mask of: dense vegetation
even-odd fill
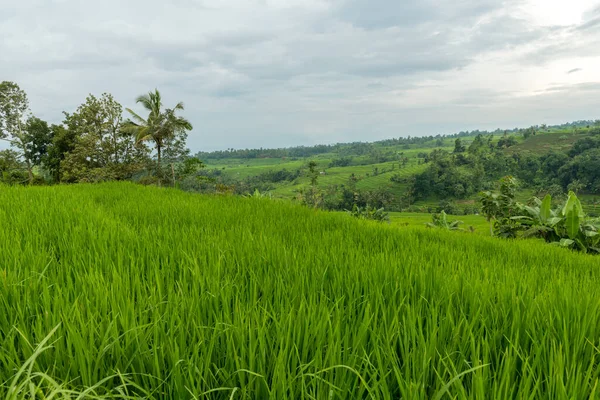
[[[464,132],[453,136],[398,139],[369,143],[340,144],[312,149],[317,152],[305,157],[289,157],[292,153],[259,149],[198,154],[207,162],[207,168],[197,173],[202,177],[202,181],[188,181],[182,186],[189,190],[212,193],[227,191],[235,193],[269,192],[276,197],[294,199],[311,206],[331,210],[348,210],[354,206],[380,208],[393,211],[445,212],[449,214],[464,214],[481,212],[478,196],[481,191],[495,190],[497,181],[503,176],[512,175],[520,181],[519,196],[522,201],[535,195],[542,198],[548,193],[558,200],[571,190],[579,195],[586,210],[596,216],[600,211],[600,122],[582,121],[576,123],[550,127],[542,126],[510,131],[490,132]]]
[[[50,125],[31,114],[25,92],[12,82],[1,82],[0,87],[0,138],[9,141],[11,149],[0,152],[0,181],[10,184],[99,182],[115,180],[129,180],[146,184],[170,185],[197,192],[251,194],[257,191],[299,201],[310,206],[331,210],[349,210],[355,207],[396,211],[445,212],[449,214],[479,213],[481,208],[476,202],[479,191],[493,190],[495,183],[501,176],[512,175],[522,182],[523,196],[550,194],[556,198],[570,191],[581,194],[584,207],[595,216],[600,210],[600,176],[600,121],[581,121],[553,126],[544,125],[491,131],[466,131],[447,136],[401,137],[370,143],[343,143],[281,149],[254,149],[201,152],[192,158],[186,146],[187,133],[193,128],[181,115],[183,103],[165,109],[158,90],[137,98],[136,102],[144,107],[147,116],[125,109],[130,119],[125,119],[122,106],[109,93],[98,97],[91,94],[75,112],[65,113],[63,124]]]
[[[342,213],[324,213],[277,200],[228,196],[198,196],[171,189],[150,188],[124,183],[46,187],[3,187],[0,191],[0,242],[4,244],[0,257],[0,393],[10,399],[49,398],[51,390],[67,399],[90,387],[88,394],[116,397],[238,399],[244,398],[313,399],[409,399],[452,398],[549,398],[590,399],[598,396],[600,332],[600,266],[598,258],[566,251],[535,241],[504,241],[441,229],[405,228],[356,220]],[[33,351],[47,337],[43,347]]]
[[[0,82],[0,138],[8,142],[11,148],[0,152],[0,181],[9,184],[32,184],[98,182],[117,180],[134,180],[149,183],[170,183],[175,184],[196,171],[201,164],[197,159],[190,157],[186,144],[187,133],[193,126],[177,113],[185,109],[180,102],[174,108],[164,108],[159,91],[138,97],[136,102],[142,105],[149,115],[145,118],[127,108],[132,120],[124,120],[123,107],[109,94],[103,94],[99,97],[91,95],[72,113],[65,112],[63,124],[52,125],[32,115],[26,93],[14,82]],[[154,154],[156,161],[151,160]]]

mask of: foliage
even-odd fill
[[[60,164],[62,174],[61,179],[67,182],[95,182],[111,180],[120,180],[128,178],[145,166],[146,158],[146,149],[140,146],[136,146],[133,137],[122,130],[122,106],[109,94],[104,93],[99,99],[92,95],[88,96],[85,103],[79,106],[76,112],[72,114],[65,114],[64,126],[73,133],[75,139],[72,147]]]
[[[457,220],[448,220],[447,215],[445,211],[441,211],[441,213],[432,215],[432,222],[427,223],[426,226],[432,228],[437,228],[454,231],[461,230],[460,225],[463,224],[463,221]]]
[[[454,153],[462,153],[466,151],[466,146],[465,146],[460,138],[457,138],[455,141]]]
[[[501,237],[510,238],[515,238],[519,228],[517,221],[512,218],[517,215],[520,208],[515,198],[517,186],[517,180],[511,176],[506,176],[500,180],[500,193],[495,193],[491,191],[480,192],[480,200],[482,213],[486,218],[490,224],[490,233]]]
[[[580,201],[574,192],[569,192],[566,202],[556,209],[552,209],[552,198],[549,194],[542,200],[534,198],[534,206],[521,205],[521,209],[525,215],[512,218],[519,221],[523,228],[523,237],[541,237],[547,242],[554,243],[564,247],[575,249],[585,252],[600,253],[600,221],[586,216]]]
[[[0,178],[2,183],[10,185],[18,184],[22,184],[28,181],[29,179],[26,172],[26,168],[20,160],[19,158],[19,154],[13,150],[8,149],[0,151],[0,172],[1,176]]]
[[[182,156],[186,156],[185,143],[187,132],[193,128],[190,122],[186,119],[177,115],[177,111],[183,111],[185,106],[181,102],[177,104],[171,109],[163,109],[162,97],[159,91],[156,90],[145,95],[140,96],[136,99],[136,103],[141,104],[148,113],[148,115],[145,119],[131,109],[126,108],[133,120],[128,120],[124,123],[123,131],[134,135],[136,143],[153,142],[157,155],[156,171],[160,178],[162,178],[162,155],[165,151],[169,156],[169,160],[171,163],[178,159]]]
[[[25,130],[25,123],[26,117],[29,112],[29,102],[26,93],[15,82],[4,81],[0,83],[0,138],[9,142],[11,146],[17,148],[24,160],[28,175],[29,183],[33,183],[34,178],[32,169],[33,167],[29,146],[30,139]]]
[[[61,125],[53,125],[50,127],[52,140],[47,149],[47,153],[43,161],[44,166],[48,171],[51,177],[54,182],[61,182],[63,179],[63,173],[62,164],[65,158],[70,153],[75,149],[77,141],[77,133],[75,130],[71,130]]]
[[[329,165],[329,167],[347,167],[351,165],[353,160],[352,157],[340,157],[342,158],[337,158],[331,161]]]
[[[26,122],[23,133],[23,154],[25,159],[29,160],[35,166],[40,166],[47,154],[48,150],[53,138],[52,131],[48,125],[48,123],[36,117],[30,117]]]
[[[377,208],[367,205],[363,207],[354,204],[352,210],[346,210],[346,212],[356,218],[360,219],[373,220],[379,222],[390,222],[389,214],[385,212],[384,208]]]
[[[494,221],[494,234],[501,237],[541,237],[547,242],[555,243],[561,246],[575,249],[585,252],[595,252],[600,253],[600,221],[587,217],[584,212],[580,201],[573,191],[569,192],[565,202],[556,209],[552,209],[552,197],[549,193],[541,200],[535,196],[532,200],[532,205],[525,205],[515,200],[516,181],[511,177],[506,177],[501,182],[500,193],[484,192],[480,197],[483,213],[489,221]]]
[[[318,164],[314,161],[313,160],[309,161],[307,165],[308,169],[308,176],[310,179],[311,186],[316,186],[318,179],[319,175],[319,171],[317,169]]]
[[[300,191],[299,193],[302,204],[309,207],[317,209],[318,208],[323,208],[324,202],[324,195],[322,191],[315,187],[315,185],[311,185],[311,186]]]
[[[261,193],[257,188],[251,195],[247,195],[244,197],[255,198],[265,198],[272,199],[272,195],[269,193]]]

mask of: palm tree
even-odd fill
[[[177,134],[193,129],[192,124],[186,119],[176,115],[176,111],[184,110],[184,105],[180,101],[174,108],[162,110],[162,105],[161,94],[156,88],[155,91],[138,97],[136,103],[141,104],[149,113],[147,118],[145,119],[129,108],[125,109],[131,114],[133,120],[126,121],[124,125],[124,130],[134,135],[137,143],[146,142],[153,142],[157,153],[157,173],[161,171],[161,157],[162,151],[169,141],[175,138]]]

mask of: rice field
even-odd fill
[[[171,190],[113,182],[109,184],[0,189],[0,396],[9,399],[141,398],[158,399],[590,399],[600,396],[600,259],[560,249],[537,241],[504,241],[480,235],[358,221],[342,213],[327,213],[268,199],[202,196]]]

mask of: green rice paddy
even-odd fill
[[[113,183],[109,184],[0,189],[0,396],[9,399],[141,398],[168,399],[588,399],[600,397],[600,258],[571,252],[536,241],[506,241],[464,232],[449,232],[421,227],[421,222],[406,226],[358,221],[342,213],[324,213],[277,200],[195,195],[174,190]]]

